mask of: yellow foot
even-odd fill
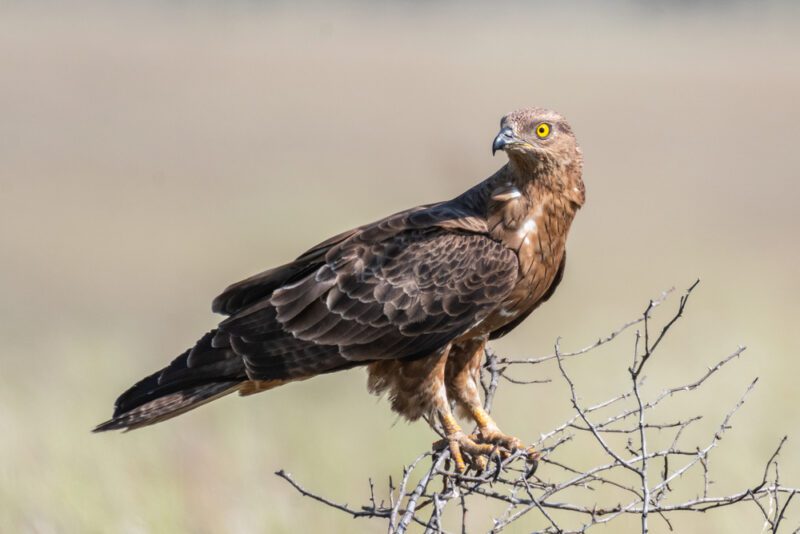
[[[433,443],[434,450],[441,450],[448,446],[457,472],[465,473],[469,467],[479,473],[484,471],[493,457],[498,463],[498,469],[502,460],[508,458],[517,451],[525,451],[528,468],[526,472],[526,478],[531,477],[538,466],[540,455],[535,449],[526,447],[519,439],[502,433],[496,430],[481,429],[479,434],[466,435],[461,431],[454,432],[446,438]]]
[[[464,473],[467,469],[468,464],[477,471],[483,471],[486,467],[488,463],[488,457],[497,452],[497,446],[487,443],[479,443],[475,441],[474,436],[468,436],[460,430],[449,435],[444,439],[437,441],[433,445],[434,450],[442,450],[445,446],[449,448],[453,462],[455,463],[456,470],[460,473]]]

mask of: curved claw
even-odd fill
[[[531,447],[527,452],[526,465],[529,466],[525,474],[525,478],[526,480],[533,476],[538,468],[541,457],[540,453]]]
[[[479,434],[475,437],[475,441],[482,443],[491,443],[497,446],[498,459],[504,460],[513,455],[515,451],[524,451],[527,465],[529,466],[525,474],[526,479],[531,477],[535,472],[538,467],[539,461],[541,456],[534,448],[525,446],[521,440],[515,437],[503,433],[493,426],[486,426],[480,429]],[[499,476],[500,464],[498,460],[498,474]]]

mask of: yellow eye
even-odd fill
[[[551,126],[547,123],[540,123],[536,128],[535,132],[537,136],[541,139],[548,137],[551,131]]]

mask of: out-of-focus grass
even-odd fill
[[[88,429],[109,415],[114,397],[139,377],[161,366],[214,324],[208,302],[225,284],[285,260],[335,232],[405,207],[453,196],[491,173],[503,160],[490,157],[489,146],[502,113],[522,105],[548,105],[568,115],[585,150],[588,199],[573,228],[567,277],[555,298],[496,348],[505,355],[543,354],[560,334],[567,348],[587,343],[635,314],[662,289],[704,278],[686,317],[651,370],[652,388],[694,375],[741,342],[751,347],[746,357],[694,401],[722,413],[755,374],[763,379],[722,447],[719,489],[753,483],[780,434],[800,439],[797,388],[798,252],[796,215],[800,128],[797,15],[791,6],[682,9],[676,11],[617,5],[612,9],[526,7],[522,4],[353,7],[298,10],[285,6],[114,6],[11,3],[0,7],[0,286],[0,333],[3,345],[0,411],[0,532],[191,532],[372,531],[378,526],[353,521],[299,497],[271,474],[282,466],[316,489],[351,504],[367,498],[367,476],[385,477],[430,444],[433,435],[421,424],[396,423],[386,404],[366,395],[362,370],[320,378],[247,399],[227,398],[166,424],[131,433],[91,435]],[[532,388],[505,387],[497,400],[497,417],[505,429],[530,439],[563,419],[568,407],[564,391],[555,384]],[[615,348],[571,367],[590,402],[623,383],[626,353]],[[750,531],[760,524],[753,510],[676,519],[679,532]],[[782,477],[800,482],[798,458],[785,455]],[[477,501],[471,505],[476,529],[489,526]]]

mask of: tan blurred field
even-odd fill
[[[714,415],[700,425],[707,434],[753,376],[761,376],[758,387],[739,415],[718,459],[718,490],[754,484],[781,434],[791,435],[780,473],[784,482],[800,486],[798,356],[800,149],[800,10],[782,4],[657,8],[648,4],[533,6],[519,3],[353,4],[341,7],[240,4],[30,4],[0,3],[0,359],[0,532],[375,532],[383,525],[353,520],[302,498],[271,473],[284,467],[306,484],[342,502],[365,502],[369,475],[383,481],[430,444],[433,436],[424,424],[397,424],[386,403],[367,395],[363,370],[314,379],[248,399],[227,398],[168,423],[128,434],[91,435],[90,427],[109,416],[115,395],[183,350],[215,323],[209,302],[226,284],[290,258],[332,234],[405,207],[451,197],[492,173],[505,159],[491,156],[490,145],[502,113],[527,104],[551,107],[568,116],[584,149],[587,202],[571,232],[567,277],[555,298],[495,348],[504,355],[548,354],[558,335],[567,349],[585,345],[635,315],[662,290],[703,278],[688,313],[650,371],[650,391],[689,378],[742,343],[750,346],[745,356],[683,409],[702,405]],[[563,389],[553,385],[501,389],[495,414],[504,428],[530,441],[565,418],[569,408]],[[614,350],[570,366],[590,403],[621,385],[629,354]],[[676,532],[758,532],[762,523],[754,507],[696,517],[677,516]],[[475,532],[487,531],[491,523],[478,500],[472,506]],[[540,522],[533,514],[509,532],[532,531]]]

